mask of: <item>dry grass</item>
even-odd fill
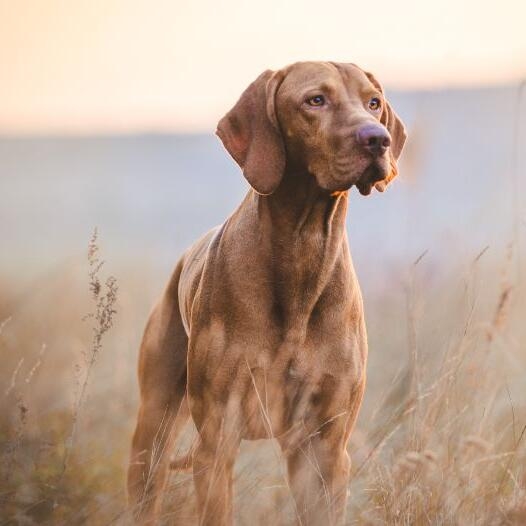
[[[432,280],[432,254],[423,255],[396,283],[404,283],[376,298],[366,297],[370,344],[369,381],[364,407],[350,445],[353,464],[348,524],[485,524],[526,524],[526,417],[523,383],[525,367],[524,288],[511,273],[515,260],[511,249],[500,255],[485,251],[452,271],[445,281]],[[119,294],[113,277],[105,279],[95,237],[91,242],[88,268],[62,269],[35,284],[25,293],[5,282],[0,303],[0,448],[0,524],[105,524],[130,522],[125,512],[125,471],[137,399],[135,371],[138,344],[150,304],[162,285],[148,278],[147,270],[119,269]],[[277,449],[271,441],[243,444],[236,468],[236,515],[238,524],[290,524],[295,513]],[[183,524],[192,524],[195,518],[190,474],[173,474],[166,503],[165,523],[184,515]]]

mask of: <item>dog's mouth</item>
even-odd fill
[[[369,195],[371,192],[373,187],[382,193],[387,185],[385,180],[387,176],[387,170],[375,163],[373,163],[368,166],[356,184],[357,187],[361,195]]]

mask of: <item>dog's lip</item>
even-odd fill
[[[384,192],[387,186],[387,183],[385,179],[380,181],[379,181],[374,185],[375,189],[379,192]]]
[[[378,192],[383,192],[387,186],[386,175],[382,167],[375,163],[371,163],[366,169],[356,184],[356,186],[362,195],[368,195],[371,193],[373,186]]]
[[[361,195],[369,195],[371,192],[373,187],[373,183],[369,182],[360,182],[356,184],[356,186],[359,191]]]

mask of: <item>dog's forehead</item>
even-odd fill
[[[361,86],[368,86],[372,85],[372,84],[366,74],[361,68],[356,65],[352,63],[332,63],[337,70],[338,70],[340,74],[345,80],[354,82]]]
[[[354,87],[358,89],[363,89],[371,86],[371,83],[363,71],[356,65],[349,63],[317,62],[299,62],[285,68],[285,74],[282,86],[284,91],[289,91],[293,92],[297,90],[313,88],[324,86],[329,86],[335,89],[339,86]]]

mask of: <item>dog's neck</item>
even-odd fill
[[[331,193],[319,187],[314,176],[304,171],[286,173],[281,184],[274,193],[268,196],[256,196],[260,218],[265,222],[269,222],[274,230],[279,232],[279,237],[285,237],[300,238],[306,229],[319,238],[342,238],[345,234],[345,220],[347,208],[348,192]]]
[[[305,334],[308,322],[318,300],[330,282],[335,279],[334,270],[339,259],[348,256],[345,222],[348,197],[348,192],[342,192],[336,195],[322,189],[317,185],[314,177],[308,174],[295,174],[284,178],[280,186],[272,195],[262,196],[253,192],[250,197],[257,210],[257,221],[260,234],[257,238],[260,244],[253,249],[260,251],[263,258],[267,258],[272,274],[271,280],[275,305],[283,324],[284,333],[299,335],[291,338],[302,338],[301,334]],[[288,291],[296,291],[292,295]]]

